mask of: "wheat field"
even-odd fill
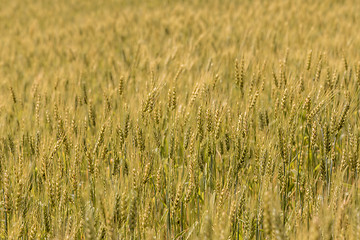
[[[0,1],[0,239],[280,239],[360,239],[360,200],[359,196],[360,162],[360,4],[355,0],[276,0],[272,1],[190,0],[165,1],[115,0],[54,0]]]

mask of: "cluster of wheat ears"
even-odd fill
[[[359,60],[360,36],[357,32],[360,8],[355,1],[251,1],[235,2],[227,0],[166,1],[48,1],[44,0],[4,2],[0,2],[0,47],[0,239],[360,239],[360,200],[359,196],[360,162],[360,65]]]

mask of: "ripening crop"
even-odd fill
[[[125,0],[66,0],[60,1],[38,0],[0,1],[0,239],[225,239],[360,239],[360,51],[360,5],[354,0],[277,0],[269,1],[193,0],[155,1]]]

